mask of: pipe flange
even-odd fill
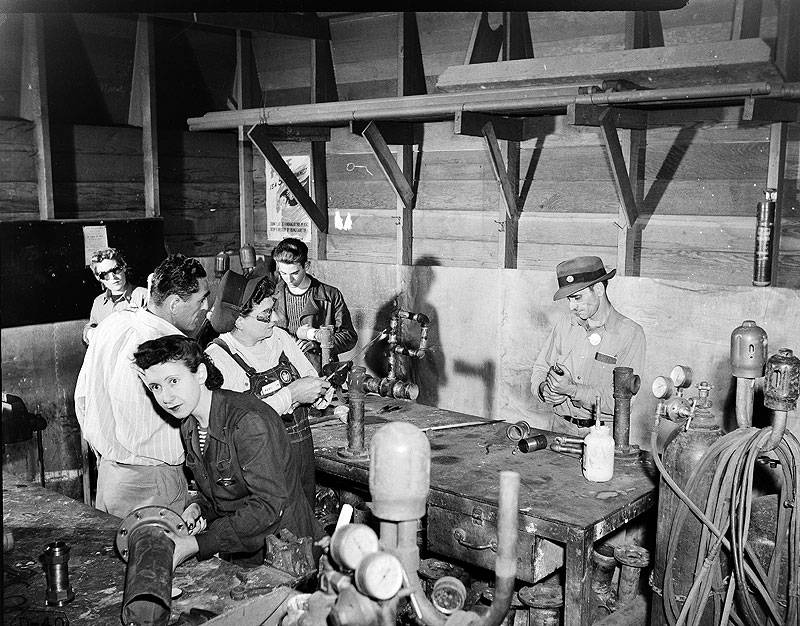
[[[616,446],[614,452],[615,460],[625,462],[634,462],[638,461],[640,454],[640,450],[639,446],[635,444],[632,444],[627,446]]]
[[[522,420],[508,426],[506,430],[506,435],[509,440],[517,442],[527,437],[530,432],[530,426],[526,421]]]
[[[188,536],[189,532],[182,517],[169,508],[158,506],[145,506],[132,511],[121,523],[116,534],[116,547],[123,560],[127,562],[128,556],[128,540],[138,528],[148,525],[154,525],[162,527],[165,531],[169,531],[179,535]]]
[[[365,448],[360,449],[352,450],[346,447],[340,447],[337,452],[339,456],[352,460],[359,460],[364,461],[369,460],[369,451]]]
[[[624,566],[639,568],[647,567],[650,563],[650,554],[648,550],[642,547],[634,545],[623,545],[621,546],[616,546],[614,550],[614,556],[619,563]]]
[[[518,591],[517,595],[520,601],[527,607],[539,609],[549,609],[563,607],[563,591],[560,586],[549,584],[540,584],[533,586],[523,587]]]

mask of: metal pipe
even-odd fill
[[[510,471],[501,471],[500,476],[500,487],[498,503],[498,525],[497,555],[495,563],[495,596],[487,614],[483,618],[480,623],[484,626],[498,626],[504,619],[511,605],[517,570],[517,561],[516,546],[518,538],[518,522],[519,508],[518,504],[520,477],[518,473]]]
[[[323,325],[316,331],[316,340],[319,342],[321,351],[321,365],[323,367],[331,362],[332,358],[331,352],[333,345],[333,339],[334,325]]]
[[[391,315],[388,342],[389,349],[388,352],[388,369],[387,378],[392,379],[397,378],[397,367],[396,354],[394,348],[398,345],[399,339],[399,330],[400,324],[399,317],[396,311]]]
[[[170,619],[174,544],[161,527],[155,524],[148,524],[137,527],[128,537],[128,558],[122,607],[122,624],[141,624],[166,625]]]
[[[737,426],[740,428],[749,428],[752,424],[752,419],[754,403],[754,399],[755,379],[736,377],[735,408]]]
[[[621,565],[617,598],[617,608],[622,607],[638,595],[642,570],[650,564],[650,552],[638,545],[629,545],[617,546],[614,550],[614,556]]]
[[[619,104],[684,102],[694,100],[763,96],[773,98],[800,99],[800,83],[773,84],[765,82],[753,82],[617,92],[567,95],[552,95],[551,88],[532,87],[368,99],[363,100],[247,109],[236,111],[221,111],[207,113],[201,117],[189,118],[187,122],[191,131],[230,129],[262,123],[271,126],[293,125],[316,125],[343,126],[358,120],[402,120],[433,121],[451,118],[459,111],[493,113],[522,113],[538,111],[565,111],[570,104],[614,105]]]
[[[607,544],[600,544],[593,549],[592,554],[592,560],[594,564],[594,568],[591,585],[592,592],[597,598],[596,605],[601,604],[608,607],[609,601],[614,597],[612,584],[613,578],[617,565],[617,561],[614,557],[614,547]]]
[[[368,458],[368,452],[364,445],[365,438],[364,421],[364,402],[365,394],[364,390],[366,370],[363,366],[353,366],[348,376],[349,409],[347,421],[347,447],[339,448],[338,453],[342,457],[364,459]]]
[[[381,543],[387,548],[393,550],[397,548],[398,536],[397,526],[396,522],[381,520],[379,526]]]
[[[390,377],[379,379],[366,375],[363,385],[364,392],[377,394],[383,397],[389,397],[399,399],[416,400],[419,395],[419,387],[414,383],[399,380]]]
[[[615,446],[615,456],[619,458],[628,458],[637,459],[639,455],[639,446],[630,446],[630,437],[631,399],[638,391],[640,387],[640,377],[634,373],[631,367],[614,367],[613,375],[614,422],[613,426]]]

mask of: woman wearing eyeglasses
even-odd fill
[[[308,421],[308,406],[326,393],[331,384],[318,376],[315,368],[301,351],[293,337],[277,326],[273,309],[275,284],[271,277],[248,279],[234,272],[228,272],[221,281],[210,317],[211,324],[221,335],[206,346],[206,351],[224,376],[223,388],[235,391],[249,392],[269,405],[282,417],[300,468],[303,490],[313,509],[315,498],[315,471],[313,441]]]
[[[127,265],[121,253],[116,248],[107,248],[96,251],[92,256],[90,264],[93,274],[103,288],[103,292],[94,299],[88,323],[83,329],[83,342],[88,345],[95,327],[114,311],[128,309],[143,308],[147,305],[148,291],[143,287],[136,287],[127,280]]]

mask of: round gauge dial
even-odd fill
[[[678,365],[673,368],[670,376],[676,387],[682,387],[687,388],[691,385],[692,379],[692,370],[689,366]]]
[[[380,551],[366,556],[362,560],[355,572],[355,580],[358,590],[376,600],[387,600],[395,596],[402,586],[404,574],[402,565],[395,555]]]
[[[358,567],[364,557],[379,550],[379,540],[377,535],[370,527],[363,524],[347,524],[337,529],[331,538],[330,553],[334,560],[345,569],[354,570]]]
[[[652,392],[657,399],[665,399],[670,397],[674,390],[674,386],[672,380],[664,376],[658,376],[653,380],[652,387]]]

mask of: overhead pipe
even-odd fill
[[[795,100],[800,98],[800,82],[786,83],[751,82],[743,83],[567,95],[563,95],[563,87],[532,87],[382,98],[314,104],[244,109],[239,111],[220,111],[207,113],[201,117],[187,119],[190,131],[230,129],[262,123],[271,126],[304,125],[346,126],[352,121],[395,120],[435,121],[451,118],[459,111],[491,113],[530,113],[536,111],[565,110],[570,104],[601,105],[649,104],[757,96]]]

